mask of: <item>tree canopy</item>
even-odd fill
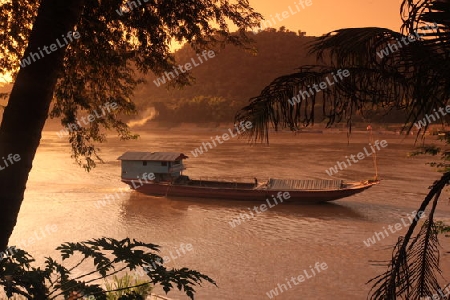
[[[94,166],[97,150],[94,144],[106,140],[100,128],[115,129],[121,139],[135,138],[121,119],[122,115],[135,112],[135,106],[131,98],[134,88],[142,81],[139,73],[152,72],[159,75],[172,69],[178,64],[170,50],[171,42],[189,43],[197,51],[229,43],[244,47],[250,40],[245,34],[249,29],[258,26],[261,16],[253,10],[246,0],[227,1],[185,0],[168,1],[148,0],[130,8],[130,3],[120,0],[100,1],[69,0],[65,1],[53,0],[7,0],[0,3],[0,61],[1,73],[11,73],[14,83],[4,111],[0,131],[0,156],[19,155],[20,161],[0,172],[0,227],[0,249],[6,249],[21,206],[28,177],[45,122],[49,115],[60,118],[64,126],[76,124],[83,115],[91,114],[107,103],[116,107],[101,117],[95,118],[85,126],[74,126],[69,135],[73,157],[88,170]],[[179,86],[189,82],[189,73],[183,73],[174,80]],[[232,24],[238,27],[238,34],[233,36],[228,28]]]
[[[50,115],[61,119],[64,126],[75,123],[79,116],[98,109],[106,102],[115,102],[118,106],[117,110],[69,133],[74,157],[88,169],[95,165],[96,151],[94,143],[105,141],[105,135],[101,133],[101,127],[115,129],[122,139],[134,138],[120,116],[137,112],[132,99],[133,91],[142,80],[140,74],[152,72],[158,76],[173,69],[178,64],[170,46],[175,43],[187,43],[196,51],[207,49],[228,43],[243,46],[251,40],[244,33],[259,23],[261,16],[252,9],[247,0],[229,1],[162,1],[150,0],[130,10],[123,0],[89,1],[84,6],[79,20],[73,30],[78,32],[81,37],[69,43],[66,50],[54,94],[54,101]],[[0,64],[2,71],[12,73],[14,79],[23,59],[30,35],[41,1],[8,1],[0,6],[2,13],[0,21]],[[188,84],[192,79],[188,72],[179,75],[173,82],[178,85]],[[239,27],[238,34],[230,34],[229,29],[230,23]],[[38,49],[28,49],[32,52],[38,52]]]

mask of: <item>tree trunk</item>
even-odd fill
[[[41,133],[47,118],[57,79],[63,70],[63,60],[67,47],[62,47],[58,45],[58,49],[48,54],[43,50],[45,46],[49,47],[59,39],[61,45],[65,44],[62,35],[67,39],[68,32],[73,30],[80,18],[84,4],[84,0],[42,0],[29,40],[28,46],[23,57],[27,58],[30,52],[39,53],[39,48],[44,55],[29,65],[19,70],[7,106],[4,111],[2,123],[0,129],[0,251],[7,248],[9,239],[16,224],[24,193],[34,157],[41,138]]]

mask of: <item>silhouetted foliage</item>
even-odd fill
[[[151,0],[142,2],[140,6],[124,12],[123,8],[128,2],[120,0],[103,1],[69,0],[6,0],[0,2],[0,55],[1,77],[5,72],[12,76],[14,84],[2,117],[0,132],[0,157],[13,153],[20,155],[20,161],[0,173],[0,207],[0,250],[6,249],[22,203],[26,184],[41,137],[44,125],[49,115],[60,119],[63,126],[73,125],[68,135],[68,140],[72,147],[72,157],[88,171],[95,165],[98,149],[96,145],[107,139],[102,129],[114,129],[122,140],[136,138],[121,117],[136,112],[132,98],[135,87],[142,82],[141,75],[151,72],[159,75],[171,69],[178,64],[170,48],[171,42],[188,43],[196,51],[229,44],[245,47],[250,40],[246,32],[260,23],[261,15],[255,12],[247,0],[233,0],[209,1],[203,0],[159,1]],[[79,119],[98,112],[104,103],[115,104],[118,108],[80,125]],[[187,84],[191,75],[185,73],[175,79],[178,85]],[[75,37],[75,32],[80,36],[61,46],[56,45],[64,37]],[[236,25],[238,34],[231,34],[229,28]]]
[[[214,281],[207,276],[196,271],[187,268],[175,269],[168,269],[164,266],[162,257],[156,254],[160,250],[158,245],[128,239],[118,240],[110,238],[101,238],[75,243],[65,243],[57,248],[61,253],[61,259],[71,261],[72,267],[67,267],[53,258],[47,257],[44,268],[33,266],[34,258],[25,251],[20,249],[11,250],[12,254],[0,261],[0,284],[9,298],[16,294],[31,299],[43,300],[56,299],[62,296],[66,299],[77,294],[79,298],[91,295],[100,300],[106,300],[108,291],[103,288],[98,282],[126,270],[137,272],[139,267],[145,270],[147,281],[141,285],[150,283],[161,285],[166,293],[175,288],[185,293],[190,299],[194,299],[194,286],[199,285],[204,281],[215,285]],[[79,275],[80,269],[90,262],[95,267],[92,271]],[[119,299],[142,299],[141,295],[131,292],[129,294]]]
[[[416,120],[445,106],[450,96],[450,82],[447,71],[450,67],[449,52],[450,47],[449,30],[450,22],[447,18],[449,1],[404,1],[403,12],[407,17],[403,26],[404,34],[384,28],[354,28],[337,30],[321,37],[311,48],[311,52],[316,54],[321,64],[304,65],[296,72],[279,77],[263,89],[259,96],[250,99],[250,104],[239,111],[235,121],[251,121],[255,126],[248,132],[252,140],[268,140],[269,127],[295,130],[313,124],[318,117],[315,113],[316,105],[322,106],[322,114],[329,126],[338,122],[346,122],[350,130],[355,115],[362,115],[375,109],[388,112],[396,109],[403,110],[406,114],[405,129],[410,130]],[[288,102],[302,91],[337,74],[339,70],[349,70],[350,76],[308,97],[302,98],[293,105]],[[417,30],[426,37],[403,46],[380,57],[379,53],[391,44],[399,43],[400,40],[414,34]],[[423,23],[435,23],[436,28],[425,27]]]

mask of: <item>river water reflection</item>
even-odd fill
[[[192,250],[181,253],[167,264],[174,267],[186,266],[203,272],[217,281],[218,288],[208,284],[198,289],[196,299],[242,299],[251,300],[268,299],[267,292],[310,269],[318,262],[327,264],[327,269],[280,294],[276,299],[365,299],[370,286],[364,283],[385,269],[370,262],[390,259],[391,247],[405,228],[367,247],[363,242],[389,225],[394,225],[418,208],[433,181],[439,177],[439,173],[425,164],[431,157],[408,158],[406,154],[413,147],[413,138],[406,139],[394,134],[375,135],[376,139],[388,141],[388,146],[377,153],[381,184],[353,197],[321,205],[301,205],[290,203],[282,203],[233,228],[228,221],[259,203],[230,201],[187,199],[170,199],[150,197],[128,190],[120,195],[120,199],[106,206],[95,205],[101,197],[127,187],[120,182],[120,165],[116,158],[126,151],[179,151],[189,155],[187,175],[199,178],[245,179],[251,181],[256,177],[262,182],[268,178],[329,178],[325,171],[347,155],[359,153],[368,143],[367,133],[353,133],[348,146],[345,133],[304,134],[296,135],[285,133],[274,135],[269,146],[258,145],[250,146],[241,140],[230,140],[197,157],[192,156],[191,151],[220,131],[191,131],[173,130],[142,133],[140,141],[120,142],[113,139],[102,147],[102,158],[106,161],[88,175],[71,160],[68,146],[52,131],[44,132],[44,137],[35,160],[18,224],[12,238],[11,245],[26,241],[42,228],[55,225],[58,230],[27,244],[27,249],[42,262],[42,257],[56,254],[55,248],[62,242],[83,240],[105,236],[117,238],[129,237],[161,245],[163,256],[180,249],[181,244],[192,245]],[[359,180],[374,177],[372,158],[365,158],[334,176],[347,180]],[[442,200],[437,217],[445,220],[450,210],[446,202]],[[176,292],[168,295],[175,299],[188,299],[180,293]],[[158,287],[155,291],[162,294],[162,289]]]

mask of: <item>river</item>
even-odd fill
[[[386,140],[387,146],[377,151],[378,169],[381,183],[355,196],[322,205],[305,205],[282,203],[233,228],[229,222],[257,204],[253,202],[187,199],[169,199],[146,196],[130,190],[120,180],[120,165],[116,158],[126,151],[161,151],[182,152],[188,156],[186,175],[198,178],[244,179],[252,181],[255,176],[261,182],[269,178],[330,178],[325,171],[347,156],[361,152],[368,144],[368,135],[364,132],[356,132],[351,135],[349,144],[345,133],[334,132],[293,134],[288,132],[271,135],[271,145],[249,145],[243,140],[231,139],[195,158],[190,152],[217,134],[227,130],[156,130],[152,132],[138,132],[141,136],[140,140],[122,142],[112,136],[101,148],[101,156],[105,162],[88,174],[73,162],[67,142],[57,136],[56,131],[45,131],[30,176],[24,202],[10,244],[22,245],[42,263],[44,256],[55,256],[58,252],[54,249],[63,242],[74,242],[105,236],[119,239],[128,237],[162,246],[161,256],[172,257],[167,266],[179,268],[185,266],[206,274],[216,280],[218,287],[208,284],[197,288],[196,299],[250,300],[269,299],[270,290],[282,287],[284,291],[273,299],[365,299],[370,287],[366,282],[386,269],[372,263],[391,258],[391,250],[398,237],[406,232],[406,226],[367,246],[367,240],[392,225],[408,222],[408,215],[417,209],[433,181],[439,178],[439,173],[425,164],[431,157],[407,157],[407,153],[413,149],[414,138],[388,133],[374,133],[374,140]],[[355,181],[370,178],[374,175],[373,161],[371,156],[339,172],[334,177]],[[436,218],[447,220],[450,210],[447,201],[442,199]],[[119,200],[100,206],[99,199],[124,189]],[[179,292],[171,292],[168,296],[174,299],[188,299]],[[305,275],[303,282],[286,281]],[[163,294],[161,287],[156,287],[155,292]],[[443,261],[448,263],[448,257],[444,254]],[[449,198],[446,191],[441,197]]]

